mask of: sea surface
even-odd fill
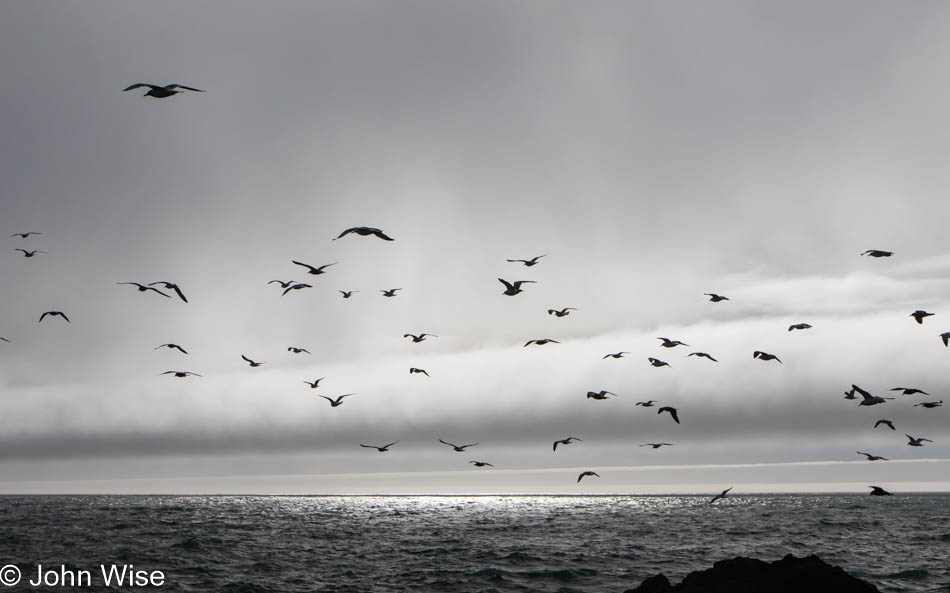
[[[772,561],[790,553],[800,556],[815,554],[888,592],[919,591],[950,592],[950,495],[918,495],[873,498],[854,495],[734,495],[709,506],[707,497],[671,496],[274,497],[262,496],[0,496],[0,565],[15,564],[24,579],[9,591],[159,591],[253,593],[327,592],[331,593],[420,592],[619,593],[636,586],[645,578],[662,571],[675,583],[691,571],[709,568],[715,561],[741,555]],[[160,587],[110,589],[102,586],[98,565],[133,564],[135,570],[162,570],[166,583]],[[44,569],[95,570],[92,587],[24,587],[42,564]]]

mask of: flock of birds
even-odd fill
[[[172,299],[172,293],[185,304],[189,302],[179,284],[168,281],[144,283],[125,281],[115,284],[134,286],[138,293],[153,293]],[[127,87],[124,91],[147,88],[146,97],[166,98],[188,91],[201,93],[206,91],[179,84],[159,85],[140,83]],[[849,400],[860,399],[859,406],[881,405],[894,398],[874,395],[857,385],[852,385],[844,397]],[[393,242],[393,238],[379,228],[359,226],[346,229],[332,240],[339,240],[351,234]],[[537,283],[533,280],[509,280],[498,278],[503,287],[502,295],[514,297],[524,292],[526,285]],[[314,288],[311,284],[289,280],[275,280],[267,283],[280,285],[283,297],[291,292]],[[316,266],[292,259],[293,264],[305,269],[308,276],[320,276],[327,273],[327,269],[340,263],[336,262]],[[667,405],[657,408],[657,415],[668,414],[674,423],[680,424],[679,408]],[[757,350],[753,352],[753,359],[782,364],[782,360],[775,354]],[[52,318],[58,318],[67,323],[71,321],[64,311],[50,310],[40,314],[39,322]],[[357,394],[348,392],[335,397],[319,394],[333,408],[341,406],[346,398]],[[689,343],[665,337],[657,337],[662,348],[690,347]],[[537,265],[548,253],[527,259],[506,259],[511,263],[519,263],[528,269]],[[183,370],[169,370],[160,374],[182,379],[204,376],[194,372]],[[402,336],[415,344],[439,336],[424,332],[419,334],[407,333]],[[553,441],[552,451],[583,440],[575,435]],[[580,309],[573,307],[566,307],[559,309],[548,309],[547,314],[561,319]],[[359,447],[373,449],[380,453],[387,453],[399,440],[382,445],[359,443]],[[439,443],[451,447],[454,452],[465,453],[469,448],[477,446],[478,442],[460,445],[439,439]],[[587,399],[604,400],[617,394],[606,390],[587,391]],[[905,395],[931,395],[917,387],[895,387],[890,391],[899,391]],[[525,342],[524,347],[561,343],[551,338],[535,338]],[[906,434],[908,446],[921,447],[931,439]],[[875,258],[891,257],[894,252],[872,249],[859,254]],[[177,343],[163,343],[154,349],[167,348],[187,356],[188,351]],[[919,324],[935,313],[917,310],[909,315]],[[648,357],[647,361],[653,368],[672,367],[668,362],[656,357]],[[18,248],[14,249],[26,258],[32,258],[47,251]],[[702,358],[716,364],[719,360],[706,352],[694,351],[686,356]],[[789,325],[787,332],[803,331],[813,328],[808,322]],[[705,294],[713,304],[731,300],[726,296],[711,292]],[[30,231],[11,234],[10,238],[27,239],[44,233]],[[882,426],[896,432],[893,421],[883,418],[876,421],[874,428]],[[913,405],[925,408],[942,407],[943,400],[921,402]],[[676,445],[670,442],[652,442],[639,445],[655,449]],[[869,461],[888,461],[885,457],[866,452],[857,451]],[[242,354],[241,358],[252,368],[261,367],[264,363]],[[620,359],[631,353],[626,351],[603,354],[603,359]],[[585,477],[600,477],[598,473],[587,469],[577,476],[576,482],[580,483]],[[872,496],[883,496],[892,494],[879,486],[870,486]],[[379,289],[383,297],[396,297],[401,288]],[[467,462],[477,468],[494,467],[491,463],[480,460],[471,460]],[[727,488],[709,500],[710,505],[725,497],[733,488]],[[310,354],[306,348],[291,346],[286,349],[293,354]],[[637,401],[636,406],[651,408],[660,402],[653,400]],[[311,381],[303,380],[312,389],[318,389],[325,376]],[[938,334],[945,347],[950,347],[950,332]],[[430,376],[424,368],[411,367],[408,373]],[[344,299],[349,299],[359,290],[339,291]],[[9,338],[0,336],[0,341],[11,343]]]

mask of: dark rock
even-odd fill
[[[876,587],[849,574],[839,567],[829,565],[815,555],[800,558],[789,554],[780,560],[770,563],[755,559],[742,557],[716,562],[711,569],[690,573],[680,584],[672,586],[663,574],[646,579],[640,586],[624,593],[880,593]]]

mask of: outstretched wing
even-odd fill
[[[160,88],[152,84],[142,83],[136,83],[124,89],[123,88],[123,92],[140,88],[144,87],[148,87],[152,89]]]
[[[184,89],[197,92],[206,92],[206,91],[191,87],[179,84],[170,84],[163,88],[171,90],[178,88]]]

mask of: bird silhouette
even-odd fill
[[[342,298],[347,299],[351,297],[355,293],[359,292],[358,290],[348,291],[339,290],[338,292],[342,293]]]
[[[694,352],[687,355],[688,356],[694,356],[706,358],[714,362],[718,362],[718,360],[707,353],[703,352]]]
[[[303,348],[295,347],[292,346],[287,348],[288,351],[293,353],[298,354],[302,353],[311,354],[307,349]]]
[[[902,395],[912,395],[916,394],[931,395],[924,391],[917,388],[907,387],[897,387],[889,390],[893,391],[902,391]]]
[[[187,371],[168,371],[161,373],[162,375],[171,374],[175,377],[180,378],[185,378],[189,376],[193,376],[202,377],[203,375]]]
[[[590,471],[585,471],[581,473],[580,473],[577,479],[577,483],[579,483],[584,477],[588,476],[601,477],[596,472]]]
[[[395,291],[402,290],[402,288],[392,288],[394,289],[385,290],[381,290],[381,293],[382,291],[384,297],[393,297],[397,296]]]
[[[523,265],[527,267],[531,267],[537,264],[539,259],[549,254],[545,254],[543,255],[539,255],[527,260],[523,259],[507,259],[506,262],[517,263],[523,263]]]
[[[171,298],[169,295],[154,287],[134,282],[118,282],[115,284],[122,285],[133,285],[137,287],[138,292],[142,292],[153,291],[167,298]]]
[[[355,394],[354,392],[349,394],[345,394],[341,395],[334,399],[334,398],[329,397],[322,395],[318,396],[325,399],[330,403],[331,407],[337,407],[342,405],[344,398]]]
[[[304,380],[304,383],[309,385],[312,389],[316,389],[319,385],[322,380],[326,378],[324,377],[320,377],[322,378],[319,378],[314,381],[308,381]]]
[[[659,345],[667,348],[671,348],[682,345],[685,346],[689,346],[689,344],[684,343],[678,340],[671,340],[667,338],[663,337],[657,337],[656,339],[660,340],[663,342]]]
[[[887,257],[894,255],[894,252],[873,249],[871,250],[867,250],[859,255],[865,255],[876,258]]]
[[[409,374],[424,374],[428,377],[430,376],[429,375],[425,369],[417,368],[413,367],[409,369]]]
[[[538,345],[540,346],[551,343],[559,344],[560,342],[556,340],[545,338],[540,339],[532,339],[525,343],[523,347],[526,347],[532,344]]]
[[[573,441],[583,442],[583,440],[577,437],[572,436],[564,439],[557,440],[553,442],[552,450],[556,451],[558,445],[570,445]]]
[[[725,497],[733,487],[731,487],[724,490],[719,494],[713,497],[708,503],[708,505],[710,505],[716,502],[716,501]]]
[[[536,281],[523,280],[515,281],[513,284],[501,278],[497,278],[507,289],[502,293],[505,295],[514,296],[522,292],[521,286],[526,283],[536,283]]]
[[[941,400],[937,402],[924,402],[913,405],[916,407],[922,407],[928,409],[930,409],[942,406],[943,401]]]
[[[887,460],[889,459],[879,456],[873,455],[868,453],[857,451],[857,454],[865,455],[866,456],[868,461]]]
[[[630,352],[622,351],[621,352],[611,353],[609,353],[603,356],[602,359],[612,358],[617,359],[624,358],[622,357],[626,354],[630,354]]]
[[[295,264],[304,267],[308,269],[308,274],[313,275],[321,275],[326,273],[325,269],[340,262],[336,262],[315,267],[295,260],[290,260]]]
[[[868,486],[873,490],[868,494],[871,496],[890,496],[893,494],[878,486]]]
[[[844,399],[848,399],[850,400],[857,399],[857,396],[854,388],[844,392],[845,394]]]
[[[731,300],[729,298],[715,293],[704,293],[704,296],[708,296],[710,297],[709,301],[714,302],[719,302],[727,300]]]
[[[918,324],[923,324],[924,318],[935,315],[934,313],[930,313],[923,310],[916,310],[909,315],[915,319]]]
[[[182,353],[187,355],[189,353],[184,349],[180,345],[172,343],[167,343],[156,347],[154,349],[164,348],[173,349],[177,349]]]
[[[635,404],[636,406],[649,407],[653,407],[657,402],[654,400],[646,400],[648,401],[644,401],[636,402]]]
[[[282,287],[280,288],[286,289],[293,285],[297,281],[293,280],[283,281],[275,279],[268,282],[268,284],[278,283]]]
[[[360,443],[360,447],[369,448],[373,448],[378,450],[378,452],[388,452],[390,447],[398,443],[400,441],[396,441],[382,446],[367,445]]]
[[[33,235],[37,235],[44,234],[41,232],[27,232],[25,233],[15,233],[10,235],[11,238],[15,237],[26,238],[27,238]]]
[[[606,390],[602,390],[598,392],[588,391],[586,397],[587,399],[603,400],[608,399],[607,395],[611,395],[618,396],[614,393]]]
[[[344,231],[337,237],[333,240],[339,239],[351,233],[355,233],[361,236],[367,236],[372,235],[386,241],[394,241],[394,239],[385,234],[383,231],[377,228],[367,227],[353,227]]]
[[[950,332],[946,332],[941,334],[940,335],[940,339],[941,338],[945,346],[950,346]]]
[[[668,366],[672,368],[668,363],[659,359],[651,357],[648,357],[648,361],[650,362],[651,366],[659,368],[659,367]]]
[[[292,291],[305,289],[310,288],[313,286],[305,283],[297,283],[285,288],[282,293],[282,297]]]
[[[867,406],[885,403],[885,401],[894,398],[885,398],[871,395],[870,393],[856,385],[852,385],[852,389],[861,395],[863,399],[858,405]]]
[[[158,98],[165,98],[184,92],[180,89],[197,92],[206,92],[206,91],[191,87],[179,84],[172,84],[161,86],[145,83],[136,83],[122,90],[124,92],[147,86],[150,90],[143,95]]]
[[[776,355],[768,353],[761,351],[754,351],[753,358],[765,361],[775,360],[782,364],[782,362]]]
[[[153,286],[157,284],[163,285],[163,288],[170,290],[174,290],[181,300],[187,303],[188,301],[178,285],[172,282],[162,281],[157,282],[149,283],[149,286]]]
[[[661,414],[664,412],[668,412],[673,419],[677,424],[681,424],[678,418],[678,409],[673,407],[668,406],[664,406],[659,408],[657,414]]]
[[[60,311],[48,311],[43,313],[39,319],[39,322],[42,322],[45,317],[50,316],[55,316],[62,317],[66,322],[70,322],[70,320],[64,312]]]
[[[909,439],[908,446],[918,447],[922,447],[924,441],[933,443],[933,441],[929,439],[921,437],[917,438],[913,437],[910,435],[904,434]]]
[[[884,419],[880,419],[874,424],[874,428],[876,428],[880,425],[884,425],[888,426],[891,430],[896,430],[891,420]]]
[[[553,309],[548,309],[547,312],[550,315],[554,315],[558,318],[563,317],[569,315],[571,310],[579,310],[572,307],[566,307],[559,310]]]
[[[407,333],[402,336],[405,338],[411,338],[413,343],[418,343],[424,341],[428,337],[439,337],[433,334],[424,333],[417,335]]]
[[[29,258],[33,257],[37,254],[48,254],[48,251],[36,250],[30,251],[19,248],[14,249],[17,251],[23,252],[25,258]]]
[[[803,330],[812,328],[811,324],[805,323],[799,323],[788,326],[788,331],[790,332],[794,330]]]
[[[478,445],[478,442],[464,445],[456,445],[445,441],[439,438],[440,443],[453,447],[455,452],[464,452],[465,449],[469,447]]]
[[[258,367],[264,364],[263,362],[257,362],[249,358],[245,355],[242,355],[242,359],[249,363],[250,367]]]
[[[483,467],[487,466],[490,467],[494,467],[493,464],[487,462],[479,461],[469,461],[470,464],[474,464],[475,467]]]
[[[675,444],[671,443],[648,443],[640,445],[641,447],[648,446],[652,447],[653,449],[657,449],[663,446],[672,446]]]

